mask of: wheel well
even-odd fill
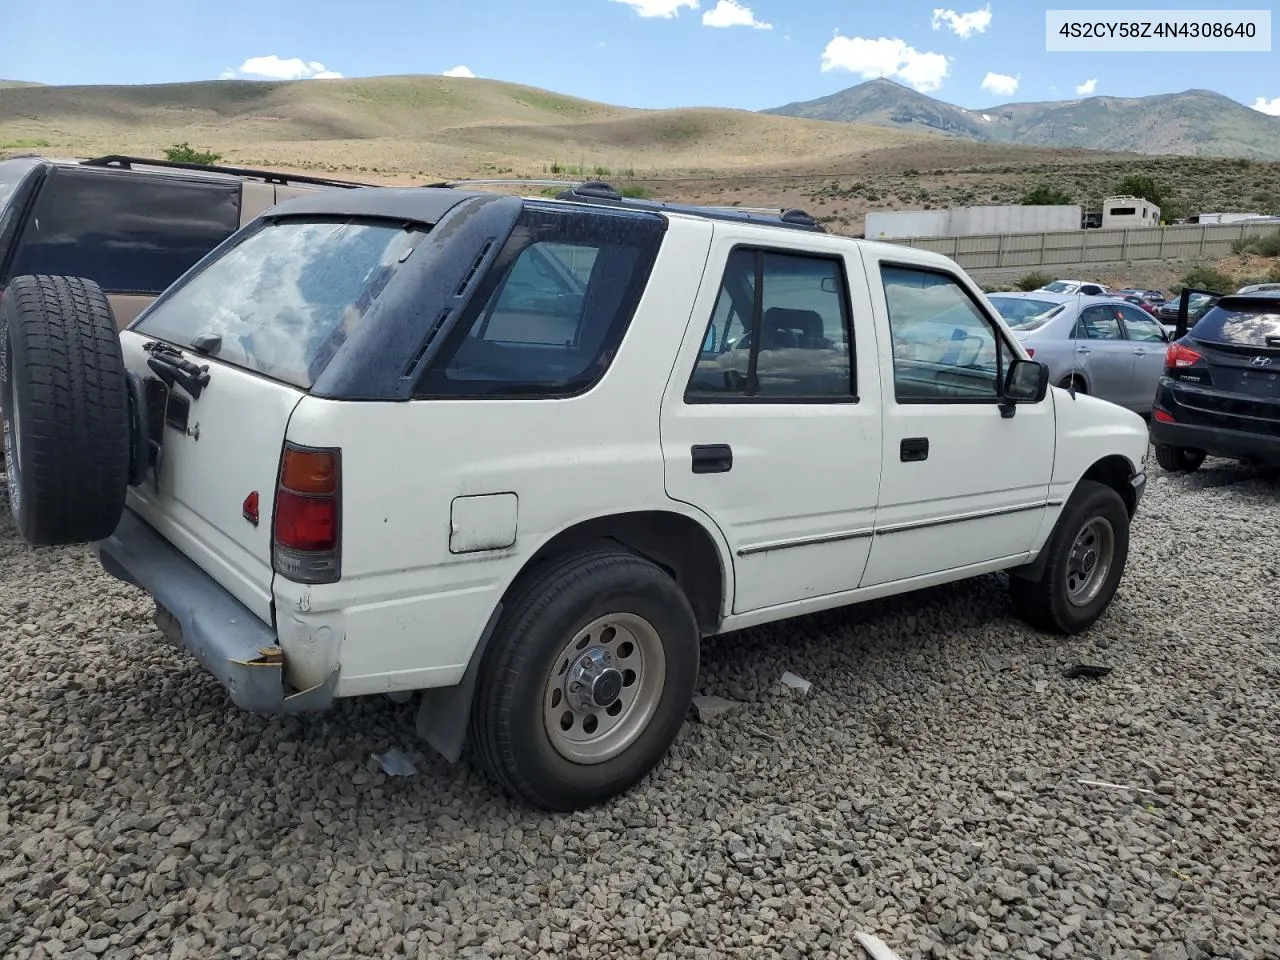
[[[1064,389],[1069,388],[1074,381],[1082,388],[1087,390],[1088,384],[1086,379],[1082,373],[1074,372],[1059,379],[1058,385]]]
[[[571,551],[610,541],[620,544],[651,561],[671,575],[687,596],[704,635],[714,632],[721,622],[725,582],[719,551],[711,536],[701,524],[683,515],[662,511],[641,511],[597,518],[581,523],[562,531],[541,547],[527,565],[521,576],[550,559]]]
[[[1110,487],[1118,493],[1124,502],[1131,518],[1135,514],[1137,503],[1136,493],[1130,481],[1133,474],[1133,470],[1128,460],[1120,455],[1111,455],[1095,463],[1085,472],[1082,479],[1095,481]]]

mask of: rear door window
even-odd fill
[[[46,274],[79,276],[96,281],[107,293],[155,295],[161,292],[239,227],[240,181],[233,179],[187,178],[78,167],[52,169],[30,217],[26,220],[9,275]]]
[[[396,221],[342,219],[267,223],[242,237],[237,243],[162,297],[138,322],[136,331],[185,347],[206,334],[221,339],[212,354],[218,359],[308,390],[365,315],[425,233],[424,229],[411,229]]]

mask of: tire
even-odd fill
[[[1079,394],[1087,394],[1087,390],[1086,385],[1082,378],[1075,376],[1069,376],[1062,379],[1058,385],[1061,389],[1065,389],[1070,390],[1074,382],[1075,392]]]
[[[688,599],[670,576],[654,564],[623,549],[598,548],[556,559],[514,588],[485,654],[472,711],[473,737],[477,752],[490,774],[505,790],[546,811],[571,811],[593,806],[629,789],[649,773],[667,753],[690,708],[698,674],[700,632]],[[593,702],[580,711],[569,700],[568,684],[584,663],[611,651],[620,707],[615,719]],[[610,692],[602,672],[596,682],[604,700]],[[602,718],[590,731],[587,716]],[[585,647],[573,641],[589,631]],[[627,672],[635,692],[627,694]],[[573,722],[567,730],[561,725],[568,716]]]
[[[1071,496],[1045,548],[1049,557],[1038,579],[1031,580],[1010,576],[1010,596],[1015,613],[1032,626],[1049,633],[1076,634],[1092,626],[1111,603],[1123,575],[1129,546],[1130,518],[1123,500],[1111,487],[1084,479]],[[1077,537],[1091,530],[1095,544],[1091,563],[1088,542],[1077,547]],[[1101,541],[1105,541],[1104,526],[1110,537],[1110,558],[1108,562]],[[1089,571],[1079,591],[1072,591],[1072,585],[1082,583],[1080,572],[1085,566]],[[1105,571],[1099,572],[1098,565],[1105,562],[1109,563]]]
[[[108,301],[96,283],[77,277],[23,276],[11,280],[0,303],[0,408],[3,418],[4,455],[10,508],[18,532],[32,546],[53,546],[92,542],[110,535],[122,515],[130,470],[130,409],[123,361],[115,321]]]
[[[1192,450],[1187,448],[1175,447],[1164,444],[1155,444],[1155,451],[1156,459],[1161,468],[1169,472],[1193,472],[1199,469],[1206,457],[1203,451]]]

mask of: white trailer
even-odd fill
[[[1160,207],[1143,198],[1131,196],[1106,197],[1103,204],[1102,229],[1118,229],[1136,227],[1155,227],[1160,225]]]

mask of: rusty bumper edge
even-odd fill
[[[157,601],[157,623],[172,643],[194,655],[205,669],[221,683],[237,706],[249,712],[277,714],[324,710],[331,705],[340,670],[336,668],[323,683],[302,691],[286,693],[283,658],[274,628],[265,623],[128,508],[113,534],[92,546],[104,570],[117,579],[143,589]]]

